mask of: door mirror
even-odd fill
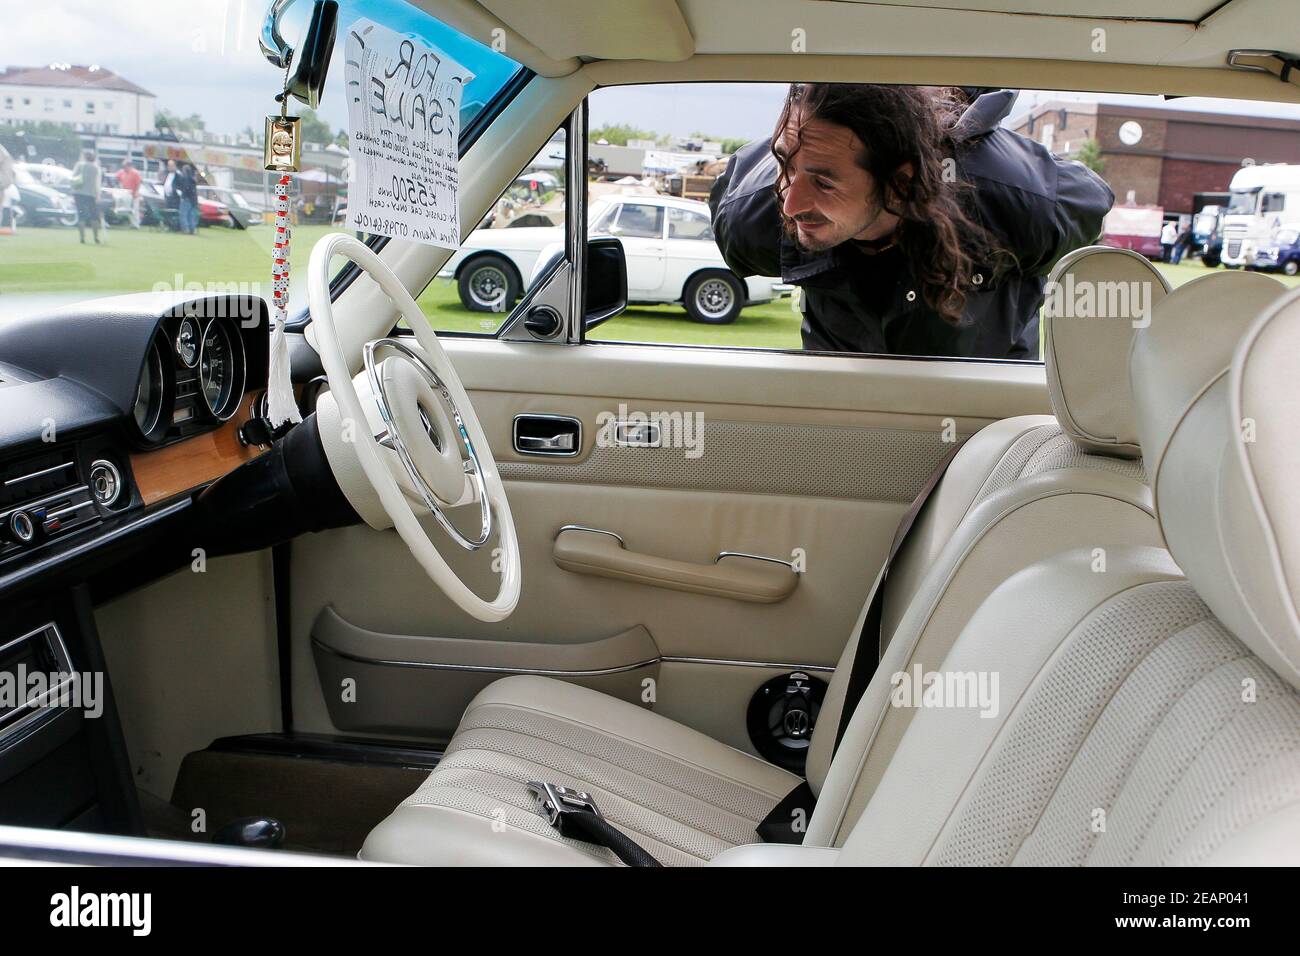
[[[627,307],[627,275],[624,251],[621,241],[610,236],[587,239],[585,302],[584,326],[589,329],[618,315]],[[539,255],[529,280],[529,289],[537,288],[540,281],[559,268],[564,257],[564,243],[554,242],[544,247]]]
[[[587,244],[585,309],[584,324],[586,329],[590,329],[622,312],[627,307],[627,275],[625,255],[621,241],[612,237],[590,238]]]

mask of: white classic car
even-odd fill
[[[668,196],[612,195],[593,201],[589,221],[589,234],[614,236],[622,240],[626,258],[629,303],[636,304],[681,303],[692,320],[710,324],[733,323],[743,307],[771,301],[790,289],[774,277],[741,278],[729,270],[713,238],[710,211],[707,203]],[[563,227],[479,229],[470,234],[438,274],[439,278],[456,280],[461,301],[466,308],[477,312],[509,311],[524,290],[546,247],[563,243]]]

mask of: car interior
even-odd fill
[[[56,847],[82,835],[103,853],[168,861],[213,844],[239,847],[248,866],[283,860],[439,866],[1264,866],[1300,864],[1300,453],[1300,290],[1258,270],[1212,271],[1176,286],[1142,254],[1092,243],[1055,263],[1047,285],[1145,288],[1148,303],[1096,314],[1044,309],[1041,362],[602,341],[599,326],[628,308],[628,262],[618,237],[589,234],[588,195],[568,194],[562,236],[488,331],[443,331],[417,301],[457,249],[335,228],[293,254],[307,285],[276,359],[271,305],[245,291],[138,290],[0,322],[0,669],[98,674],[97,712],[20,702],[0,708],[0,846]],[[560,129],[569,181],[586,179],[590,96],[603,89],[660,84],[838,82],[984,86],[1300,103],[1300,23],[1285,0],[990,0],[978,3],[752,0],[402,0],[518,67],[460,128],[458,202],[463,239]],[[302,422],[268,432],[268,379],[282,359]]]

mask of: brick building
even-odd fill
[[[1102,175],[1114,191],[1117,203],[1153,204],[1162,206],[1167,213],[1192,213],[1196,193],[1227,192],[1232,177],[1246,159],[1259,163],[1300,163],[1300,120],[1108,104],[1053,101],[1035,106],[1010,128],[1049,147],[1055,154],[1075,155],[1087,140],[1097,139],[1105,165]]]

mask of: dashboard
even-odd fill
[[[102,712],[94,720],[77,707],[46,707],[49,696],[67,685],[0,701],[0,823],[140,834],[144,824],[95,620],[95,608],[122,593],[186,567],[200,551],[207,557],[274,547],[299,534],[361,521],[333,479],[314,414],[275,438],[263,422],[243,427],[261,416],[269,348],[269,317],[266,302],[254,296],[148,292],[70,305],[45,315],[0,320],[0,681],[26,689],[25,674],[103,674]],[[290,365],[307,402],[320,373],[318,359],[302,334],[289,335]]]
[[[194,491],[262,453],[263,448],[240,441],[239,426],[255,413],[266,375],[269,319],[265,302],[254,296],[215,296],[181,293],[149,293],[94,300],[45,315],[0,322],[0,584],[12,569],[30,565],[50,553],[66,550],[72,540],[111,536],[124,523],[169,500],[189,497]]]

